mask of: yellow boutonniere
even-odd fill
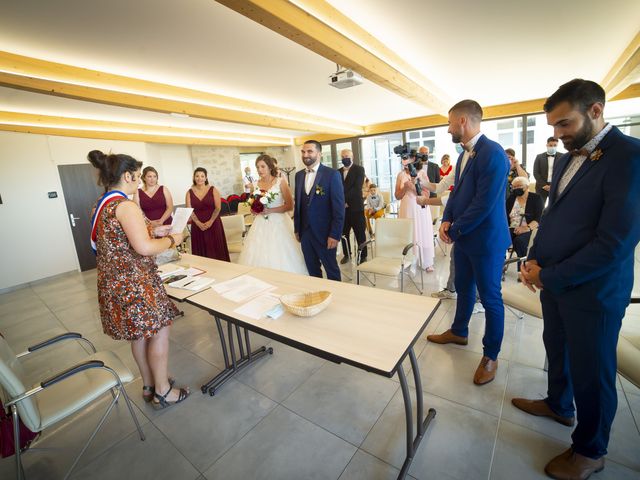
[[[602,155],[603,155],[603,151],[600,149],[596,149],[591,153],[590,157],[589,157],[591,161],[595,161],[599,160]]]
[[[321,185],[317,185],[315,189],[315,194],[318,195],[323,196],[325,193],[323,188]]]

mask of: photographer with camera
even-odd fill
[[[422,187],[416,166],[423,157],[414,150],[410,150],[407,145],[394,147],[394,153],[400,156],[404,168],[397,176],[395,191],[395,196],[400,202],[398,218],[414,218],[414,253],[415,259],[411,269],[415,274],[418,257],[420,261],[420,268],[424,268],[428,272],[433,272],[434,257],[433,228],[430,209],[419,206],[416,201],[416,197],[422,195]]]

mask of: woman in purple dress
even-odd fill
[[[173,203],[171,194],[167,188],[158,184],[158,173],[154,167],[148,166],[143,169],[142,174],[143,188],[138,189],[137,193],[134,197],[134,199],[146,216],[151,222],[152,226],[170,225],[172,221]]]
[[[191,234],[191,248],[193,254],[224,261],[230,261],[223,225],[219,215],[221,211],[221,201],[219,191],[213,186],[209,186],[206,169],[199,167],[194,170],[193,185],[186,194],[185,205],[194,209],[191,218],[192,223]]]

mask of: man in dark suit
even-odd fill
[[[455,184],[445,208],[439,234],[441,239],[448,244],[455,242],[454,256],[457,299],[455,317],[450,329],[441,334],[427,336],[428,341],[441,344],[452,343],[464,345],[468,343],[469,324],[476,298],[476,285],[486,313],[485,334],[483,338],[484,354],[476,370],[473,380],[476,385],[482,385],[494,380],[498,364],[497,357],[501,347],[504,328],[504,307],[501,294],[501,279],[506,249],[511,244],[508,228],[504,200],[509,162],[502,147],[481,134],[482,107],[474,100],[463,100],[452,107],[449,113],[449,129],[453,142],[463,144],[463,152],[457,160]]]
[[[295,192],[294,227],[296,238],[300,241],[303,254],[308,271],[311,276],[322,277],[321,264],[324,268],[328,279],[340,281],[341,276],[336,257],[336,250],[343,228],[345,209],[342,182],[338,172],[321,164],[321,144],[314,140],[308,140],[302,147],[302,160],[306,168],[297,172],[295,179]]]
[[[440,167],[435,163],[428,160],[428,156],[430,152],[429,147],[425,146],[419,147],[418,153],[422,154],[427,156],[425,160],[422,160],[423,166],[426,170],[429,181],[436,184],[440,182],[441,178],[440,173]],[[433,198],[437,197],[436,192],[430,192],[428,197]]]
[[[345,203],[345,220],[342,234],[347,240],[342,239],[342,247],[344,255],[340,263],[345,264],[348,262],[352,254],[351,249],[351,243],[348,241],[352,228],[357,241],[358,246],[366,242],[366,220],[364,214],[364,204],[362,196],[362,189],[365,178],[365,172],[363,166],[353,164],[353,152],[349,149],[343,149],[341,152],[341,161],[343,165],[339,170],[343,183]],[[366,247],[362,252],[361,257],[361,261],[365,261],[367,257]]]
[[[521,279],[531,289],[540,288],[544,327],[543,338],[549,362],[547,397],[542,400],[513,399],[512,403],[518,408],[533,415],[549,417],[563,425],[572,426],[574,422],[574,400],[578,423],[572,435],[572,447],[546,464],[545,472],[553,478],[585,478],[604,467],[610,430],[617,407],[616,378],[616,349],[621,322],[630,299],[633,284],[634,250],[640,238],[640,140],[625,135],[603,119],[605,92],[597,83],[576,79],[561,86],[544,104],[548,123],[569,152],[561,157],[554,168],[548,204],[526,263],[521,268]]]
[[[534,161],[533,172],[536,183],[536,193],[542,198],[543,204],[546,203],[548,197],[554,165],[561,156],[557,151],[558,139],[554,137],[549,137],[547,140],[546,147],[547,151],[536,156]]]

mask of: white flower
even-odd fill
[[[267,205],[269,201],[266,197],[262,197],[261,196],[260,201],[263,205]]]

